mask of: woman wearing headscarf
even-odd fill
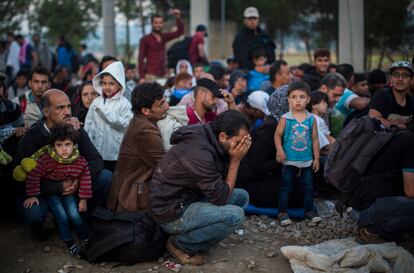
[[[74,107],[73,111],[72,116],[77,117],[80,122],[84,123],[89,108],[92,103],[99,95],[99,93],[93,88],[92,81],[84,81],[78,88],[78,95],[75,99],[73,105],[74,103]]]

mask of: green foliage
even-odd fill
[[[409,0],[400,0],[391,2],[386,0],[365,0],[365,14],[366,46],[367,50],[386,48],[394,50],[398,50],[405,45],[406,41],[413,38],[412,21],[413,18],[410,18],[407,8],[411,1]],[[411,19],[411,26],[409,23],[409,19]]]
[[[22,20],[24,12],[28,9],[30,2],[25,0],[2,0],[0,3],[0,19],[1,17],[0,26],[0,33],[5,33],[10,31],[14,32],[19,29],[19,26]]]
[[[81,40],[87,37],[87,35],[95,30],[99,21],[101,9],[101,1],[97,0],[37,0],[34,4],[35,8],[30,17],[31,27],[38,31],[42,30],[46,31],[46,36],[51,44],[55,43],[58,37],[62,35],[75,46],[78,46]]]

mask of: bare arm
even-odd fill
[[[414,173],[412,172],[403,172],[404,190],[405,193],[408,198],[414,198]]]
[[[277,151],[276,156],[276,160],[279,162],[283,162],[285,159],[285,155],[282,144],[282,139],[286,124],[286,120],[285,118],[281,118],[275,132],[274,136],[274,140]]]
[[[206,56],[204,48],[204,44],[198,44],[198,53],[200,57],[205,58]]]
[[[369,104],[370,100],[369,98],[361,97],[355,97],[357,98],[353,98],[349,104],[349,108],[360,110],[364,109]]]
[[[371,118],[375,118],[381,121],[382,124],[386,127],[390,127],[392,123],[386,119],[382,117],[382,114],[378,111],[374,109],[371,108],[369,111],[369,114],[368,114]]]
[[[373,118],[380,120],[383,125],[388,128],[392,125],[398,126],[398,127],[403,129],[407,128],[406,124],[404,122],[392,121],[389,120],[382,117],[382,114],[378,111],[374,109],[370,109],[368,115]]]
[[[320,150],[319,146],[320,148],[319,142],[317,125],[316,120],[313,122],[312,131],[312,139],[313,157],[314,157],[313,164],[313,169],[316,173],[318,171],[320,166],[319,167]]]

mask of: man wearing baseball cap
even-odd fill
[[[244,21],[245,27],[239,31],[234,40],[232,45],[233,47],[234,58],[237,63],[239,63],[239,69],[253,69],[254,66],[251,59],[251,54],[253,50],[260,48],[266,49],[267,57],[267,63],[270,64],[275,61],[275,52],[276,46],[270,35],[263,30],[259,26],[259,13],[256,7],[249,7],[244,10]]]
[[[376,92],[373,98],[370,106],[369,115],[370,116],[379,120],[387,127],[395,125],[401,128],[406,128],[409,123],[411,123],[414,113],[414,108],[412,99],[408,94],[410,87],[410,82],[413,78],[414,70],[411,63],[408,61],[398,61],[393,63],[390,69],[390,80],[391,86],[390,88],[386,88]]]
[[[198,80],[194,89],[194,102],[193,107],[187,107],[187,115],[189,119],[188,124],[208,123],[214,120],[217,114],[216,112],[217,98],[223,98],[228,104],[230,109],[234,103],[234,101],[230,93],[220,90],[216,82],[207,78],[202,78]]]

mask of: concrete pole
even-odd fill
[[[104,32],[103,30],[104,50],[104,54],[107,55],[116,56],[115,32],[115,28],[114,19],[115,15],[114,8],[114,0],[103,0],[102,7],[103,20],[103,24]]]
[[[209,26],[209,0],[191,0],[190,3],[190,30],[189,32],[191,36],[195,31],[196,26],[200,24],[204,24],[207,28],[207,31],[210,35],[211,33]],[[205,49],[208,56],[210,55],[209,52],[209,39],[205,39]]]
[[[339,12],[339,54],[338,63],[349,63],[353,65],[356,72],[364,72],[364,53],[365,55],[364,46],[364,1],[360,0],[338,0]]]

